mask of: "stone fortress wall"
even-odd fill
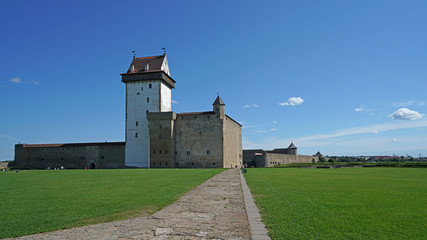
[[[106,142],[102,143],[79,143],[57,144],[15,144],[15,157],[14,166],[23,168],[42,169],[50,168],[51,169],[63,167],[69,169],[100,168],[121,168],[125,167],[125,142]]]
[[[292,163],[312,163],[312,161],[318,162],[319,160],[318,156],[300,155],[297,154],[297,149],[293,143],[287,148],[276,149],[268,151],[261,149],[243,150],[243,162],[249,166],[260,167],[271,167],[277,165],[284,165]]]

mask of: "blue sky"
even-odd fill
[[[291,139],[299,149],[299,153],[312,155],[319,150],[326,155],[398,155],[427,156],[427,13],[427,1],[81,1],[17,1],[0,1],[0,160],[13,159],[15,143],[43,143],[124,141],[125,87],[119,75],[128,69],[134,49],[138,57],[162,54],[161,48],[166,47],[172,77],[178,82],[172,94],[174,112],[209,111],[218,91],[226,105],[226,113],[243,125],[243,147],[270,149],[289,146]]]

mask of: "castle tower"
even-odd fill
[[[220,119],[224,119],[225,113],[225,105],[223,101],[222,100],[219,95],[218,96],[214,102],[213,105],[213,111],[218,115]]]
[[[293,142],[291,142],[291,143],[288,147],[288,154],[290,154],[297,155],[297,147],[295,146]]]
[[[126,144],[125,149],[125,165],[129,167],[138,167],[147,168],[150,166],[149,161],[150,146],[148,122],[147,117],[147,112],[167,112],[171,111],[171,90],[175,87],[175,82],[170,76],[169,68],[165,52],[165,55],[138,58],[134,57],[132,62],[127,72],[122,74],[122,80],[126,85],[126,115],[125,140]]]

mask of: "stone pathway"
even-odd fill
[[[143,239],[181,239],[185,240],[202,239],[251,239],[249,221],[254,221],[246,214],[244,195],[242,189],[240,171],[239,169],[230,169],[214,176],[183,196],[177,201],[158,212],[150,216],[134,218],[127,220],[93,225],[27,236],[18,239],[104,239],[116,239],[120,240]],[[266,239],[264,235],[259,235],[259,229],[256,225],[253,231],[255,232],[254,239]],[[250,216],[256,208],[254,204],[247,209]],[[257,217],[256,222],[261,218]],[[243,185],[247,187],[245,181]]]

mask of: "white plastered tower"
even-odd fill
[[[147,168],[150,166],[149,159],[150,151],[149,132],[147,116],[147,112],[168,112],[172,111],[171,104],[171,90],[174,88],[175,82],[170,76],[169,68],[166,56],[166,54],[159,56],[144,57],[138,58],[134,58],[127,72],[122,74],[122,80],[126,85],[126,115],[125,140],[126,144],[125,149],[125,165],[128,167],[134,167]]]

